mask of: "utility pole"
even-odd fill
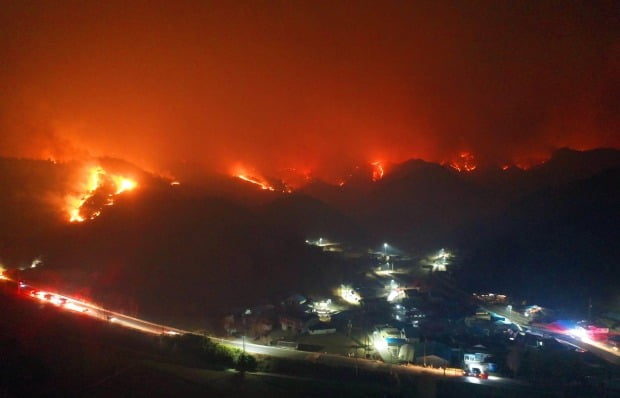
[[[246,321],[246,315],[252,314],[250,309],[246,309],[244,313],[242,315],[243,333],[242,340],[243,353],[245,354],[246,353],[245,340],[245,336],[247,332]]]
[[[384,252],[384,259],[389,270],[390,266],[389,259],[387,255],[387,250],[388,244],[386,243],[383,244]],[[393,265],[391,268],[392,272],[393,270]]]
[[[247,328],[246,327],[245,315],[242,315],[243,333],[242,338],[242,342],[243,354],[247,353],[246,352],[245,343],[245,336]]]

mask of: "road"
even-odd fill
[[[552,336],[559,341],[563,340],[567,343],[588,351],[610,363],[620,365],[620,351],[615,350],[606,344],[582,337],[572,336],[568,334],[542,328],[538,328],[530,325],[531,319],[518,311],[514,311],[503,305],[498,305],[478,303],[481,309],[507,319],[516,325],[522,330],[530,330],[535,333]],[[464,299],[472,298],[470,294],[462,290],[446,279],[442,278],[435,279],[444,284],[445,287],[460,295]]]
[[[208,336],[212,340],[225,345],[241,349],[253,354],[303,361],[332,366],[341,366],[363,370],[386,372],[396,375],[414,374],[442,378],[447,377],[458,382],[494,385],[522,385],[512,380],[494,377],[488,380],[481,380],[463,376],[458,368],[445,370],[411,365],[407,366],[397,365],[374,360],[314,352],[309,352],[292,349],[255,344],[241,339],[231,340]],[[18,288],[18,282],[4,276],[0,275],[0,280],[18,291],[20,295],[26,299],[47,304],[80,316],[85,316],[116,324],[123,327],[154,335],[169,334],[167,335],[197,334],[193,332],[141,319],[107,309],[89,302],[55,292],[38,289],[34,286],[23,284]]]
[[[183,330],[166,325],[159,324],[106,309],[98,305],[79,299],[58,293],[40,289],[30,285],[14,281],[4,275],[2,281],[13,286],[19,293],[24,298],[54,306],[61,310],[101,320],[146,333],[159,335],[161,334],[176,335],[190,332]]]
[[[260,345],[249,343],[246,340],[245,347],[246,351],[254,354],[271,356],[296,360],[302,360],[330,366],[340,366],[369,371],[375,371],[384,372],[401,375],[422,375],[439,378],[449,378],[455,381],[460,382],[493,386],[510,387],[524,387],[528,384],[516,380],[493,376],[485,380],[472,377],[463,377],[461,369],[443,369],[417,366],[413,365],[397,365],[374,360],[369,360],[361,358],[349,357],[324,353],[308,352],[291,349]],[[243,340],[229,340],[210,338],[214,340],[233,347],[243,348]]]
[[[620,352],[615,350],[611,347],[601,342],[595,341],[584,336],[580,337],[571,334],[567,332],[561,332],[542,327],[533,326],[529,324],[530,319],[515,311],[509,311],[505,306],[491,305],[486,305],[482,307],[486,311],[490,312],[507,319],[521,328],[530,330],[534,333],[553,336],[557,340],[562,343],[568,344],[590,352],[607,361],[613,364],[620,365]]]

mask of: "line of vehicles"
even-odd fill
[[[44,304],[48,304],[73,313],[83,314],[88,317],[105,321],[124,327],[152,334],[177,335],[182,334],[187,332],[181,330],[143,320],[119,313],[108,310],[96,305],[83,300],[71,297],[50,291],[37,288],[28,284],[21,280],[16,282],[4,274],[0,272],[0,280],[11,283],[15,283],[19,295]]]
[[[88,313],[90,310],[84,306],[83,306],[81,302],[56,294],[49,292],[32,289],[26,294],[29,296],[40,301],[44,302],[48,302],[52,304],[60,307],[61,306],[69,310],[82,313]]]

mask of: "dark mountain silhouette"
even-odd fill
[[[620,168],[613,168],[587,178],[535,191],[514,203],[505,212],[465,232],[461,239],[462,252],[468,253],[458,277],[473,289],[490,290],[502,290],[543,301],[551,305],[570,304],[583,307],[589,298],[603,299],[617,288],[615,281],[620,270],[618,260],[620,253],[617,243],[620,235]]]
[[[333,185],[317,179],[313,179],[312,181],[300,188],[297,192],[320,200],[331,205],[335,204],[344,197],[343,192],[343,188],[340,186]]]
[[[335,281],[352,272],[354,264],[306,244],[307,232],[331,231],[344,239],[364,240],[364,234],[342,215],[316,199],[298,195],[288,195],[270,205],[245,206],[232,199],[204,195],[201,189],[186,185],[171,186],[156,179],[126,196],[119,196],[113,206],[106,207],[99,217],[83,223],[70,224],[63,218],[48,229],[25,228],[24,236],[12,236],[10,229],[1,228],[4,234],[2,259],[8,264],[27,265],[39,255],[44,262],[39,268],[22,272],[25,279],[55,285],[128,312],[138,312],[183,324],[189,319],[204,319],[205,314],[262,301],[277,299],[292,292],[327,292]],[[5,217],[17,225],[20,216],[6,212]],[[14,244],[21,244],[21,250],[10,250]],[[36,188],[28,192],[36,196]]]
[[[444,246],[453,230],[469,220],[478,218],[489,212],[494,210],[494,205],[484,189],[469,182],[456,173],[442,166],[414,159],[401,165],[376,184],[376,188],[365,197],[360,197],[358,202],[353,206],[354,219],[359,219],[361,224],[375,231],[397,245],[407,248],[432,249]]]
[[[227,308],[274,298],[295,292],[325,291],[351,274],[360,266],[351,260],[306,244],[305,239],[323,237],[366,249],[385,241],[405,252],[421,253],[444,247],[455,248],[460,254],[457,279],[470,289],[501,290],[516,295],[549,302],[574,301],[582,305],[585,297],[603,298],[614,289],[620,253],[617,245],[620,221],[620,151],[606,149],[582,152],[562,149],[542,166],[528,170],[484,170],[461,174],[448,167],[417,160],[391,166],[388,175],[373,184],[367,169],[361,169],[342,187],[315,181],[293,194],[266,191],[231,176],[199,176],[178,186],[117,159],[98,159],[108,169],[132,175],[140,180],[140,188],[116,199],[114,206],[106,207],[97,219],[70,225],[58,202],[75,188],[71,182],[82,165],[20,159],[0,159],[0,260],[12,267],[27,266],[37,256],[43,260],[42,266],[25,272],[26,277],[66,287],[129,312],[138,311],[163,318],[175,316],[178,323]]]
[[[469,181],[451,169],[440,165],[419,160],[412,160],[390,167],[390,173],[380,180],[372,184],[369,173],[364,181],[359,174],[355,183],[348,183],[341,187],[335,187],[316,182],[302,189],[306,194],[317,197],[353,219],[372,236],[381,241],[387,240],[405,249],[426,249],[440,247],[446,243],[454,230],[470,220],[475,219],[495,210],[498,205],[487,188]]]
[[[538,187],[545,186],[559,185],[572,181],[589,177],[602,172],[608,169],[620,166],[620,151],[614,149],[604,148],[585,151],[578,151],[566,148],[555,151],[552,157],[546,162],[541,165],[531,169],[528,175],[532,181],[538,185]]]
[[[371,244],[370,239],[366,232],[348,217],[319,200],[303,194],[288,195],[256,209],[265,222],[278,228],[290,231],[295,231],[298,237],[304,240],[309,238],[314,239],[323,236],[331,240],[359,247]]]
[[[547,187],[558,186],[570,182],[590,177],[611,168],[620,166],[620,151],[615,149],[603,148],[586,151],[578,151],[567,148],[563,148],[555,151],[547,161],[528,170],[524,170],[514,166],[510,166],[505,170],[495,167],[487,167],[481,168],[472,173],[465,173],[463,177],[480,185],[486,186],[496,194],[501,196],[504,203],[511,203],[528,194]]]

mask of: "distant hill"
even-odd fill
[[[620,151],[614,149],[604,148],[585,151],[578,151],[566,148],[555,151],[549,160],[541,165],[531,169],[528,174],[529,179],[539,187],[544,186],[558,185],[586,178],[600,173],[606,170],[619,167],[620,165]]]
[[[353,263],[322,252],[319,248],[307,245],[304,240],[323,231],[330,232],[344,240],[364,241],[364,233],[351,221],[320,201],[302,195],[285,195],[273,203],[249,206],[241,203],[234,194],[232,199],[221,196],[211,196],[199,187],[187,185],[173,186],[154,177],[143,179],[140,188],[128,195],[118,197],[113,206],[105,207],[99,217],[82,223],[67,223],[67,215],[56,209],[54,201],[38,201],[39,185],[20,189],[26,198],[35,198],[30,206],[36,209],[47,209],[53,217],[45,213],[35,214],[21,235],[15,235],[10,225],[19,225],[23,213],[30,217],[30,207],[20,207],[20,201],[7,202],[2,216],[8,221],[0,226],[3,236],[0,255],[6,265],[27,266],[39,256],[43,263],[37,268],[23,272],[26,279],[55,285],[129,312],[138,312],[184,324],[188,319],[203,320],[207,313],[216,313],[232,307],[281,298],[295,292],[328,292],[334,284],[353,270]],[[56,172],[64,185],[51,184],[43,187],[61,198],[71,187],[61,177],[68,171],[51,163],[33,163],[10,160],[11,168],[20,169],[32,179],[48,180]],[[37,174],[28,171],[32,167],[44,169]],[[17,191],[8,184],[4,188],[10,192]],[[49,228],[39,228],[46,222],[51,223]],[[246,183],[238,182],[239,186],[246,190]]]
[[[509,293],[549,301],[571,299],[582,304],[586,296],[602,297],[612,292],[620,256],[618,245],[620,218],[620,151],[608,149],[580,152],[562,148],[544,164],[530,170],[477,170],[472,173],[459,173],[451,168],[415,159],[392,166],[382,180],[371,182],[369,170],[357,170],[342,187],[315,181],[293,194],[267,191],[233,177],[195,174],[190,181],[171,186],[170,182],[117,159],[97,159],[104,167],[140,179],[139,189],[117,197],[113,206],[104,207],[99,218],[71,225],[61,202],[65,196],[75,192],[75,176],[83,165],[21,159],[0,159],[0,260],[8,266],[27,267],[38,256],[44,261],[38,269],[25,271],[28,278],[36,278],[67,287],[118,308],[170,317],[177,322],[251,302],[267,301],[296,292],[325,292],[357,271],[360,264],[305,244],[305,239],[322,237],[362,248],[373,247],[385,242],[405,252],[422,253],[448,246],[460,252],[458,279],[465,287]]]
[[[472,288],[487,291],[506,291],[544,301],[550,304],[567,304],[580,305],[582,310],[589,298],[603,298],[617,292],[616,280],[620,269],[620,249],[617,243],[620,237],[620,169],[616,167],[587,178],[538,190],[511,204],[506,211],[464,233],[461,242],[461,247],[468,255],[458,276]]]
[[[380,180],[372,183],[368,173],[365,183],[358,174],[354,183],[347,183],[341,187],[335,187],[316,182],[304,188],[303,193],[317,197],[331,206],[336,208],[360,225],[371,237],[380,242],[388,241],[404,250],[424,250],[437,249],[451,242],[452,232],[465,223],[497,210],[500,205],[491,191],[486,187],[469,180],[450,168],[420,160],[412,160],[390,167],[390,172]]]
[[[415,160],[404,163],[377,183],[375,188],[366,197],[359,197],[358,202],[353,205],[354,219],[359,219],[361,224],[374,231],[385,239],[407,250],[415,248],[429,250],[438,249],[446,245],[453,229],[473,219],[479,218],[494,207],[484,189],[469,182],[456,173],[440,165]]]
[[[269,224],[276,228],[292,231],[296,231],[297,235],[304,240],[309,238],[314,239],[323,236],[331,240],[359,247],[368,247],[371,243],[370,239],[365,231],[351,219],[339,211],[319,200],[303,194],[288,195],[256,209],[257,213],[264,219],[265,223]]]
[[[62,211],[63,198],[70,190],[69,182],[73,171],[71,165],[57,165],[49,161],[22,159],[12,159],[0,158],[0,261],[22,265],[21,263],[29,262],[40,253],[33,253],[32,248],[38,246],[39,242],[54,234],[57,229],[62,227],[63,219],[67,217]]]
[[[470,173],[459,173],[449,167],[414,159],[391,167],[389,173],[382,179],[374,183],[370,183],[370,174],[366,172],[366,183],[361,182],[362,177],[358,174],[354,183],[338,187],[316,182],[304,188],[302,192],[318,198],[344,213],[379,240],[389,240],[407,250],[435,248],[457,243],[461,230],[471,225],[499,216],[514,203],[535,192],[590,177],[620,165],[620,151],[612,149],[599,149],[588,151],[578,151],[560,148],[546,163],[525,171],[512,166],[505,171],[498,168],[482,168]]]

